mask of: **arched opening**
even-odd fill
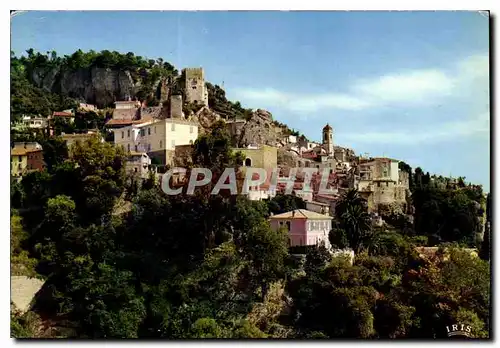
[[[245,161],[245,166],[250,167],[252,164],[252,162],[250,158],[246,158]]]
[[[309,168],[310,167],[310,163],[309,162],[305,162],[305,167]]]

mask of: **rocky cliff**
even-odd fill
[[[124,100],[129,97],[133,98],[140,86],[140,81],[135,83],[129,71],[114,70],[109,68],[101,68],[93,67],[86,69],[79,69],[74,71],[70,71],[59,69],[35,69],[32,74],[31,79],[35,85],[48,91],[69,96],[70,97],[91,103],[101,107],[112,104],[116,100]]]
[[[236,128],[234,133],[235,141],[238,147],[243,147],[254,144],[259,145],[265,144],[274,146],[279,141],[280,141],[284,134],[284,129],[274,124],[271,112],[257,108],[246,121],[241,123],[234,128]]]

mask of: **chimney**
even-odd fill
[[[296,210],[292,211],[292,218],[296,217],[295,216],[295,211]]]

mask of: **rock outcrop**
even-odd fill
[[[49,70],[43,69],[35,69],[31,77],[34,84],[48,91],[65,95],[91,103],[101,107],[112,104],[116,100],[125,100],[129,97],[133,98],[135,94],[140,86],[140,82],[135,82],[129,71],[114,70],[107,68],[98,68],[95,67],[87,69],[80,69],[73,71],[54,69]]]
[[[209,132],[214,123],[215,123],[221,119],[220,115],[206,107],[202,107],[196,114],[189,116],[195,119],[199,124],[199,134],[205,134]]]
[[[234,135],[236,138],[236,143],[238,147],[245,147],[253,144],[274,146],[279,141],[283,135],[283,129],[275,125],[271,113],[265,110],[257,109],[251,116],[238,130]]]

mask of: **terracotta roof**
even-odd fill
[[[138,102],[136,101],[115,101],[115,104],[129,104],[134,103],[134,104]]]
[[[304,209],[296,209],[298,210],[291,211],[284,213],[276,215],[270,217],[270,219],[300,219],[319,220],[323,220],[327,219],[332,221],[333,217],[328,216],[314,212]]]
[[[21,148],[15,148],[11,149],[11,156],[23,156],[28,154],[29,153],[40,152],[44,150],[40,149],[34,148],[29,149]]]
[[[107,126],[112,125],[127,125],[138,124],[146,122],[146,120],[130,120],[116,119],[112,119],[106,122],[106,124]]]
[[[75,116],[71,113],[67,112],[53,112],[53,116],[62,117],[73,117]]]
[[[325,199],[334,201],[338,199],[337,197],[333,195],[317,194],[316,197],[319,198],[323,198]]]

